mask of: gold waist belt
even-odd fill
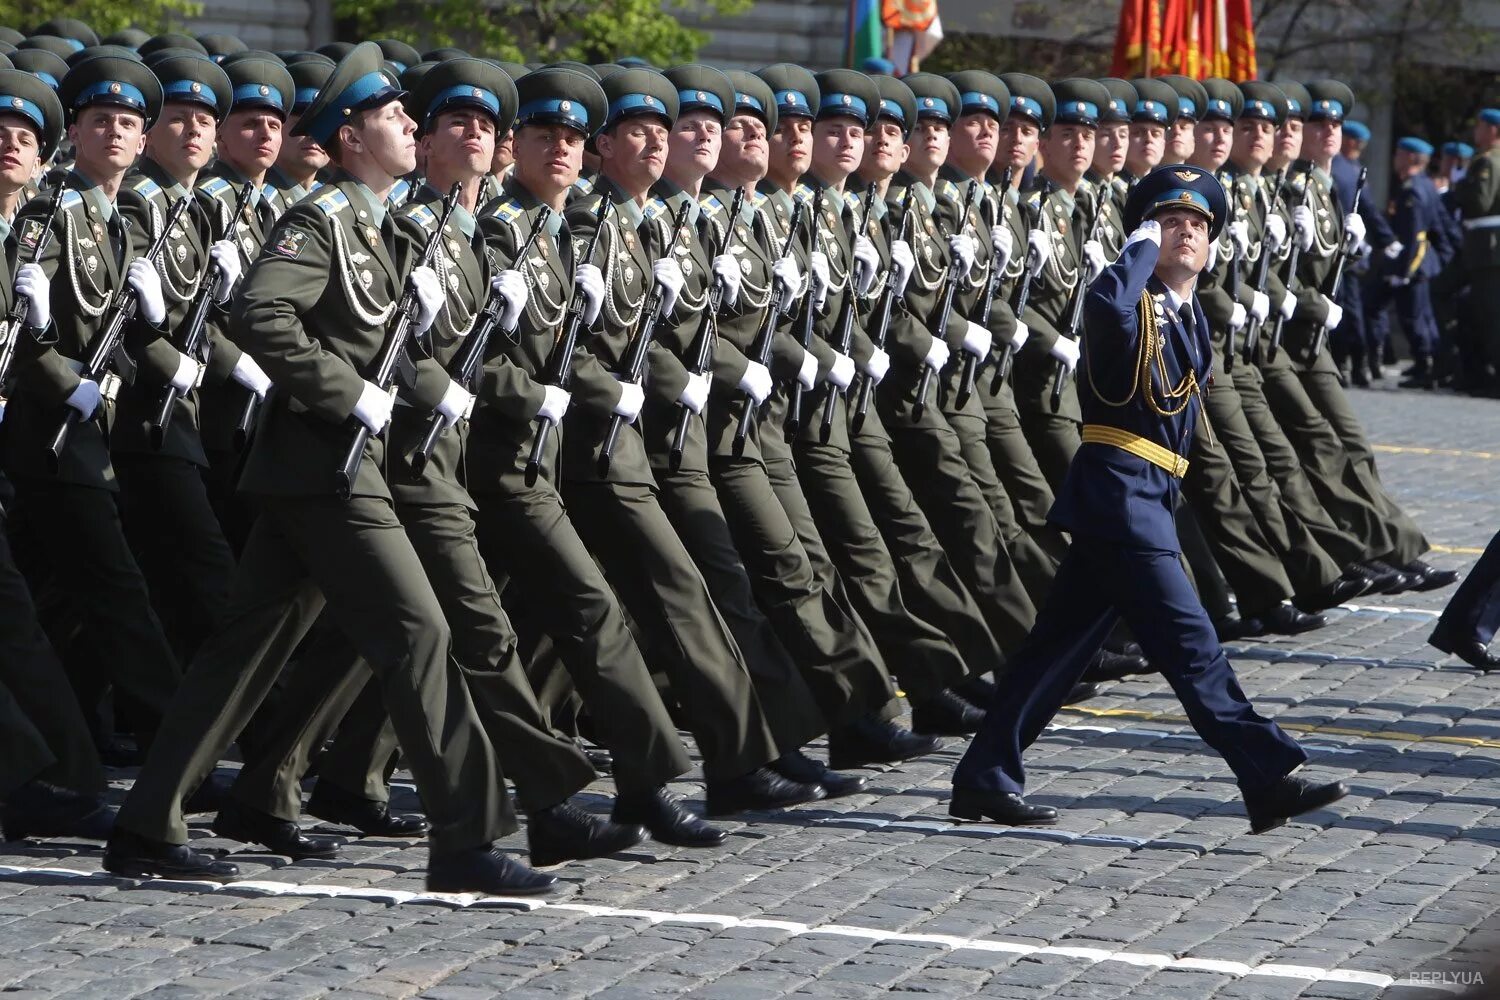
[[[1106,425],[1085,425],[1082,429],[1082,442],[1109,445],[1131,453],[1165,470],[1178,479],[1184,477],[1189,467],[1188,460],[1165,447],[1129,431]]]

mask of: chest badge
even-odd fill
[[[364,234],[367,244],[373,249],[377,246],[379,238],[377,230],[372,227],[364,227]]]

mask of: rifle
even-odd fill
[[[4,321],[3,332],[0,332],[0,411],[6,402],[4,386],[14,362],[15,355],[25,323],[28,307],[23,299],[18,298]],[[30,260],[24,263],[40,263],[50,243],[61,209],[65,188],[65,182],[56,192],[52,210],[47,223],[39,235]]]
[[[1240,281],[1239,271],[1234,253],[1237,248],[1231,234],[1230,239],[1231,249],[1228,270],[1226,291],[1231,301],[1237,301]],[[1235,331],[1230,325],[1226,332],[1225,355],[1224,369],[1226,373],[1231,372],[1235,362]],[[1238,213],[1231,180],[1226,199],[1227,204],[1225,232],[1235,224]]]
[[[472,387],[482,368],[486,357],[488,342],[499,327],[505,304],[504,298],[491,289],[479,314],[474,328],[450,364],[449,375],[452,380],[466,387]],[[424,439],[410,459],[412,479],[420,479],[440,438],[449,425],[440,414],[434,413],[430,418]],[[551,215],[551,207],[543,205],[539,210],[529,233],[515,257],[518,262],[526,257]]]
[[[772,278],[771,284],[773,297],[763,326],[752,346],[755,361],[764,367],[769,364],[776,329],[784,312],[783,299]],[[744,406],[739,417],[732,447],[733,453],[737,458],[742,455],[749,430],[753,423],[758,406],[748,392],[744,392]],[[793,255],[803,217],[803,213],[800,206],[794,209],[782,256],[785,260]]]
[[[872,328],[875,332],[874,341],[876,348],[883,350],[886,342],[895,299],[894,286],[889,278],[873,314],[874,322]],[[866,417],[875,383],[868,375],[860,376],[856,408],[852,423],[853,429],[857,432],[861,427]],[[910,209],[915,185],[909,185],[904,194],[901,207],[901,221],[898,236],[900,241],[909,242],[913,221]]]
[[[546,364],[548,383],[566,392],[571,380],[572,358],[583,323],[584,297],[581,289],[575,289],[569,307],[563,334],[556,342]],[[524,474],[526,486],[534,485],[539,475],[547,441],[554,424],[550,418],[538,416],[532,449]],[[611,205],[608,196],[601,196],[601,202],[595,217],[595,228],[583,256],[584,263],[591,263]]]
[[[107,396],[102,382],[114,367],[119,379],[129,383],[134,382],[136,365],[124,350],[123,343],[126,329],[138,311],[139,301],[135,293],[121,273],[122,283],[105,313],[100,334],[95,341],[89,358],[80,373],[80,378],[101,383],[101,396]],[[57,470],[73,428],[84,420],[76,409],[65,407],[65,412],[50,445],[50,460],[52,471]],[[154,266],[164,249],[169,235],[189,205],[192,196],[185,196],[172,205],[161,230],[144,257]],[[124,237],[128,240],[128,222],[122,218],[127,223]]]
[[[839,338],[836,347],[838,352],[847,356],[851,349],[856,308],[854,284],[854,273],[855,263],[851,257],[847,287],[838,322]],[[825,444],[830,439],[837,410],[837,404],[840,394],[834,385],[830,384],[819,429],[820,441]],[[863,235],[868,225],[871,208],[877,195],[877,182],[872,181],[868,186],[864,205],[856,235]]]
[[[716,333],[717,315],[722,306],[724,286],[722,281],[714,280],[695,340],[696,348],[692,370],[695,375],[703,375],[709,370]],[[671,446],[669,459],[670,467],[674,472],[679,468],[685,448],[693,412],[687,405],[679,403],[679,415]],[[735,232],[735,224],[739,216],[745,196],[744,188],[737,188],[726,220],[724,238],[714,257],[725,253]]]
[[[979,301],[979,316],[973,321],[988,330],[1000,270],[992,256],[990,268]],[[974,390],[980,360],[976,355],[966,353],[961,372],[960,385],[957,395],[957,405],[960,410],[966,405]],[[1009,206],[1004,195],[1009,192],[1014,168],[1008,166],[1004,172],[1001,189],[999,225],[1006,225]]]
[[[1030,244],[1030,234],[1039,227],[1044,216],[1047,200],[1054,187],[1044,177],[1036,213],[1028,227],[1028,242],[1026,262],[1015,297],[1012,303],[1012,308],[1017,320],[1021,321],[1027,307],[1034,278],[1034,270],[1032,264],[1033,253]],[[990,387],[991,394],[998,393],[1012,366],[1015,351],[1013,344],[1008,344],[999,362]],[[1019,206],[1024,213],[1025,206]]]
[[[639,385],[644,377],[648,351],[661,315],[660,305],[664,295],[660,282],[653,285],[640,317],[637,331],[627,350],[623,380]],[[597,464],[599,476],[607,474],[618,437],[625,421],[623,415],[611,414]],[[686,199],[675,216],[669,234],[667,248],[670,248],[686,219],[692,204],[691,199]]]
[[[1336,300],[1341,287],[1346,264],[1353,252],[1346,248],[1341,248],[1334,265],[1326,294],[1330,301]],[[1350,215],[1357,213],[1367,181],[1368,167],[1362,166],[1352,202]],[[1314,360],[1321,354],[1328,331],[1327,326],[1320,326],[1313,343],[1310,358]]]
[[[1286,319],[1284,313],[1279,313],[1274,326],[1268,347],[1267,360],[1273,362],[1278,354]],[[1287,294],[1293,294],[1297,268],[1301,252],[1301,247],[1299,242],[1294,242],[1287,263]],[[1311,180],[1310,175],[1305,182],[1300,204],[1306,204],[1311,192]],[[1294,223],[1290,237],[1295,241],[1296,236]]]
[[[198,294],[192,305],[190,317],[180,349],[183,354],[193,358],[197,354],[205,333],[209,310],[218,297],[222,272],[208,259],[203,263],[211,272],[201,280]],[[169,384],[162,391],[155,415],[150,424],[150,442],[153,452],[162,448],[177,400],[186,394]],[[232,218],[237,219],[248,205],[255,189],[252,183],[246,182],[240,191]]]
[[[944,278],[944,284],[939,297],[937,329],[933,335],[936,339],[946,341],[946,333],[953,300],[960,277],[957,272],[957,258],[951,260]],[[924,363],[919,379],[912,409],[912,422],[920,422],[926,406],[926,401],[934,371],[932,366]],[[977,190],[977,181],[970,179],[958,218],[961,232],[963,222],[967,219]],[[948,235],[939,221],[938,232],[946,239]]]
[[[1243,348],[1243,361],[1248,364],[1252,362],[1254,351],[1258,344],[1262,321],[1252,319],[1251,323],[1247,330]],[[1258,263],[1255,281],[1255,291],[1264,294],[1268,283],[1270,272],[1271,255],[1265,247],[1263,242],[1261,258]],[[1269,205],[1267,219],[1280,202],[1287,168],[1283,167],[1275,176],[1274,193]]]
[[[1081,335],[1084,302],[1088,286],[1084,273],[1085,261],[1080,261],[1074,297],[1071,304],[1067,336],[1071,339],[1077,341]],[[1054,366],[1054,382],[1051,393],[1050,406],[1053,413],[1060,409],[1063,388],[1068,376],[1068,371],[1064,362],[1059,359]],[[1099,225],[1103,216],[1103,191],[1096,200],[1090,227],[1089,241],[1096,241]]]
[[[406,347],[420,308],[414,281],[408,274],[402,296],[396,306],[394,323],[390,326],[379,356],[373,382],[380,390],[393,391],[399,376],[408,386],[416,377]],[[370,428],[354,417],[354,425],[351,440],[342,463],[335,472],[335,490],[341,500],[351,497],[363,459],[365,447],[371,435]],[[456,181],[444,201],[438,223],[423,249],[418,263],[412,268],[430,266],[443,232],[461,196],[462,184]]]

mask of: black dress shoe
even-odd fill
[[[1262,833],[1282,826],[1291,818],[1326,806],[1346,796],[1350,791],[1343,782],[1331,782],[1319,785],[1289,774],[1265,792],[1245,796],[1245,806],[1250,819],[1252,833]]]
[[[1377,575],[1381,581],[1372,588],[1371,593],[1380,593],[1392,595],[1411,589],[1413,578],[1398,568],[1381,560],[1371,560],[1364,564],[1364,568]]]
[[[635,846],[646,838],[648,832],[640,825],[624,825],[590,813],[567,800],[551,807],[529,814],[527,827],[531,864],[537,867],[545,867],[571,860],[585,860],[611,855]]]
[[[829,769],[800,751],[791,751],[767,765],[784,778],[804,784],[816,784],[823,789],[826,799],[833,799],[858,793],[867,787],[867,778],[860,775],[843,774]]]
[[[362,836],[401,838],[419,838],[425,836],[429,828],[426,819],[420,815],[395,815],[390,812],[388,803],[355,796],[327,781],[319,780],[309,798],[305,811],[316,818],[338,825],[353,827]]]
[[[1500,669],[1500,658],[1490,652],[1485,644],[1474,638],[1452,641],[1436,630],[1429,638],[1428,643],[1442,652],[1457,656],[1467,664],[1485,673]]]
[[[1053,807],[1032,805],[1026,802],[1020,795],[963,788],[954,786],[948,813],[955,818],[978,821],[988,819],[1000,824],[1019,826],[1054,825],[1058,818],[1058,811]]]
[[[1151,674],[1155,672],[1145,657],[1120,654],[1101,649],[1091,661],[1084,674],[1084,680],[1093,683],[1101,683],[1120,680],[1131,676]]]
[[[954,691],[967,702],[983,710],[987,710],[988,706],[992,703],[997,693],[997,688],[995,682],[980,674],[975,674],[969,676],[953,687]]]
[[[1442,588],[1457,582],[1458,572],[1451,570],[1441,570],[1420,560],[1415,560],[1400,569],[1413,579],[1410,589],[1417,591],[1428,591]]]
[[[332,859],[345,844],[344,838],[327,836],[310,836],[303,834],[297,824],[253,809],[236,802],[229,802],[217,815],[211,826],[215,835],[244,843],[264,845],[272,853],[295,859]]]
[[[613,774],[613,765],[612,756],[608,751],[601,748],[589,746],[583,748],[584,755],[598,776],[608,776]]]
[[[895,763],[921,756],[938,749],[942,743],[935,737],[917,734],[901,728],[893,722],[867,716],[830,734],[829,739],[829,766],[835,769],[851,768],[873,763]]]
[[[502,896],[530,896],[548,893],[557,885],[556,877],[534,871],[526,865],[507,856],[490,846],[486,846],[449,854],[435,855],[430,858],[425,888],[430,892],[461,893]]]
[[[1327,619],[1322,615],[1307,614],[1290,605],[1279,605],[1255,616],[1260,622],[1265,633],[1290,636],[1301,634],[1327,626]]]
[[[1238,615],[1231,614],[1217,620],[1213,623],[1218,640],[1222,643],[1230,642],[1263,634],[1264,630],[1262,623],[1256,618],[1243,618]]]
[[[726,841],[727,835],[724,831],[707,823],[700,817],[688,810],[664,788],[658,788],[651,792],[629,796],[617,796],[612,817],[616,823],[644,826],[655,841],[674,846],[693,848],[704,848],[720,846]]]
[[[185,815],[202,813],[217,812],[230,800],[229,790],[233,783],[233,778],[216,772],[210,774],[198,788],[184,800],[182,810]]]
[[[941,691],[931,698],[913,707],[911,727],[914,732],[934,736],[964,736],[977,732],[985,719],[985,711],[971,703],[949,688]]]
[[[132,878],[153,878],[228,882],[240,876],[238,865],[218,860],[207,853],[196,851],[185,845],[175,845],[150,839],[117,828],[107,843],[103,861],[104,869],[114,874]]]
[[[1078,704],[1096,697],[1102,692],[1098,684],[1087,682],[1081,682],[1073,686],[1064,699],[1063,704],[1068,705]]]
[[[1131,640],[1117,640],[1110,638],[1105,641],[1103,648],[1110,652],[1126,656],[1143,657],[1145,653],[1139,643]]]
[[[0,811],[0,827],[4,833],[4,839],[17,840],[32,838],[67,837],[107,841],[113,830],[114,813],[99,796],[88,795],[35,779],[21,786],[9,795]]]
[[[708,782],[706,797],[706,814],[711,817],[722,817],[748,811],[778,810],[804,803],[822,800],[827,796],[819,783],[805,783],[788,780],[767,765],[732,779]]]
[[[1341,576],[1325,587],[1310,594],[1294,596],[1293,601],[1294,606],[1301,611],[1310,614],[1315,614],[1338,606],[1366,591],[1366,582],[1362,579],[1353,579]]]

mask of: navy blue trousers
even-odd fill
[[[1169,681],[1198,735],[1225,759],[1244,793],[1253,794],[1268,788],[1306,761],[1306,752],[1274,723],[1258,715],[1242,691],[1206,613],[1174,551],[1123,546],[1076,534],[1031,634],[1012,658],[983,724],[954,774],[956,787],[1020,794],[1024,787],[1023,751],[1038,738],[1119,618],[1123,617],[1148,657]]]
[[[1453,641],[1475,639],[1488,646],[1500,628],[1500,533],[1496,533],[1479,559],[1457,589],[1435,627],[1435,633]]]

